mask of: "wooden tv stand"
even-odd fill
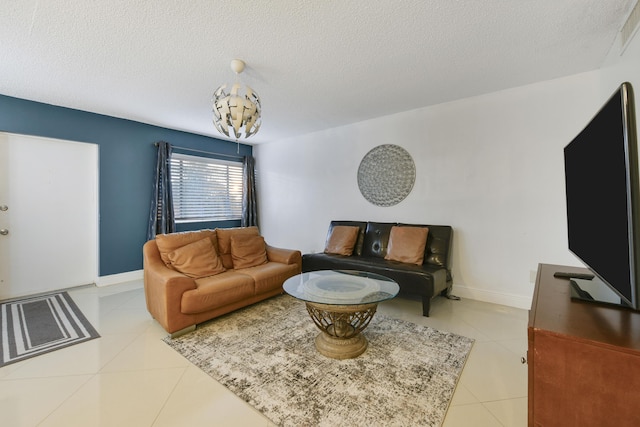
[[[555,271],[588,273],[587,269],[555,265],[539,264],[528,327],[528,426],[640,426],[640,313],[627,309],[571,300],[568,279],[554,278]]]

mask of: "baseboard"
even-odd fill
[[[454,283],[452,293],[457,296],[470,299],[513,307],[528,310],[531,308],[532,297],[528,297],[491,291],[460,285]],[[95,284],[100,287],[106,286],[143,279],[143,270],[137,270],[128,272],[104,276],[100,276]]]
[[[143,279],[143,270],[137,270],[128,272],[98,277],[96,284],[99,287],[112,285],[127,282],[141,280]]]
[[[528,310],[531,308],[532,297],[527,297],[519,295],[508,294],[480,289],[456,284],[454,282],[452,293],[453,294],[462,298],[466,298],[486,302],[508,306]]]

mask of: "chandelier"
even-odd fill
[[[242,137],[247,138],[258,132],[261,124],[261,106],[260,99],[257,93],[247,85],[242,89],[239,79],[239,74],[245,69],[245,62],[238,59],[231,60],[231,68],[236,74],[236,81],[231,87],[230,91],[226,91],[227,87],[226,83],[215,90],[213,97],[213,123],[217,130],[228,137],[233,137],[237,140]]]

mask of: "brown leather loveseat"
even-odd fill
[[[301,251],[277,248],[267,245],[256,227],[224,229],[206,230],[157,235],[155,240],[148,241],[143,247],[144,285],[147,308],[153,318],[161,324],[165,330],[175,336],[193,330],[197,324],[282,293],[282,285],[285,280],[301,272]]]
[[[451,226],[351,221],[331,221],[327,236],[326,246],[323,253],[304,254],[302,261],[303,272],[322,270],[361,270],[386,276],[396,281],[400,288],[400,294],[421,296],[424,316],[428,316],[432,298],[441,295],[454,299],[459,299],[450,294],[453,282],[450,265],[453,230]]]

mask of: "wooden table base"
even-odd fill
[[[361,333],[368,325],[377,309],[377,303],[356,305],[340,305],[322,304],[307,302],[306,304],[308,313],[321,332],[315,339],[316,349],[325,356],[336,359],[342,359],[355,358],[364,352],[369,344]]]

